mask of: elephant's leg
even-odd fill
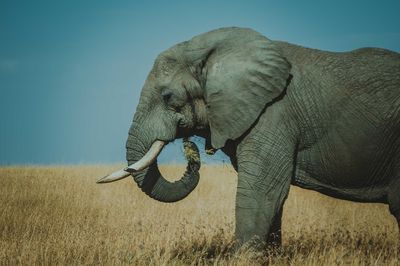
[[[230,159],[231,163],[235,170],[236,171],[238,171],[237,159],[236,154],[237,146],[235,142],[231,141],[227,141],[225,145],[222,149],[222,150]]]
[[[256,246],[262,248],[265,243],[265,240],[275,242],[280,242],[280,214],[284,201],[288,195],[290,183],[290,174],[271,171],[276,174],[270,174],[258,176],[251,175],[248,171],[243,170],[243,167],[239,165],[239,176],[236,200],[236,237],[239,245],[243,244],[251,240],[255,240],[251,243]],[[269,237],[269,232],[278,234],[272,238]],[[243,174],[244,171],[248,173]],[[275,217],[279,219],[274,220]]]
[[[247,242],[256,247],[262,248],[269,238],[269,232],[279,233],[272,240],[280,242],[280,235],[279,231],[282,206],[288,194],[293,170],[293,155],[294,151],[285,147],[285,143],[268,142],[269,145],[262,145],[256,141],[252,141],[249,143],[241,143],[237,153],[238,163],[238,183],[236,199],[236,236],[239,246]],[[276,222],[274,220],[275,216],[278,218]]]
[[[269,233],[267,240],[267,244],[268,244],[275,247],[280,247],[282,243],[282,234],[281,230],[282,218],[283,207],[282,206],[280,210],[275,216],[273,222],[270,228]]]
[[[399,174],[397,179],[390,184],[388,194],[388,199],[389,207],[391,214],[395,216],[396,217],[399,228],[399,234],[400,232],[400,174]]]

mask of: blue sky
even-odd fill
[[[111,163],[124,161],[127,132],[138,101],[140,90],[157,54],[176,43],[189,39],[193,36],[217,28],[227,26],[251,27],[271,39],[283,40],[315,48],[337,51],[342,51],[367,46],[382,47],[400,52],[400,1],[206,1],[60,1],[0,1],[0,158],[0,165],[21,164],[54,164]],[[182,161],[180,144],[171,144],[160,156],[160,163]],[[216,162],[227,159],[220,155],[215,158],[205,158],[209,162]]]

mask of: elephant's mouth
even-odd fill
[[[159,171],[156,159],[166,144],[166,142],[159,140],[155,141],[144,156],[139,160],[125,168],[117,171],[98,180],[97,183],[107,183],[117,181],[132,175],[139,186],[143,191],[151,197],[160,201],[167,202],[174,202],[182,199],[188,195],[197,185],[199,180],[199,170],[201,165],[199,151],[195,143],[192,142],[185,138],[183,141],[185,157],[187,161],[187,165],[186,170],[181,179],[172,183],[164,178]]]

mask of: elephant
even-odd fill
[[[104,177],[97,183],[108,183],[131,175],[142,191],[152,198],[162,202],[174,202],[184,199],[198,184],[200,166],[197,147],[187,139],[192,136],[205,138],[205,149],[210,153],[221,150],[228,156],[238,176],[235,209],[235,241],[239,247],[249,243],[265,246],[281,244],[281,231],[282,209],[291,185],[313,190],[336,198],[358,202],[384,203],[389,205],[390,211],[400,225],[400,54],[386,49],[374,48],[363,48],[345,52],[333,52],[313,49],[281,41],[271,40],[250,28],[226,27],[201,34],[170,48],[158,55],[143,87],[126,143],[126,156],[128,167]],[[187,150],[188,167],[182,178],[174,183],[166,180],[159,171],[157,164],[157,156],[166,144],[180,138],[184,139]]]

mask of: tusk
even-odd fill
[[[123,170],[119,170],[115,172],[100,179],[95,183],[107,183],[119,180],[129,176],[131,174],[128,172]]]
[[[96,181],[98,182],[95,182],[99,184],[104,183],[108,183],[116,181],[124,178],[128,176],[132,173],[135,172],[140,171],[150,166],[155,160],[160,153],[165,144],[165,142],[160,140],[156,140],[151,146],[149,150],[140,160],[135,163],[130,165],[126,168],[122,170],[119,170]]]
[[[128,177],[131,173],[145,169],[153,163],[161,151],[163,147],[166,143],[157,139],[152,145],[147,153],[140,160],[133,164],[122,170],[119,170],[98,180],[96,183],[107,183],[112,182]]]
[[[130,173],[143,170],[150,166],[156,159],[159,154],[166,143],[164,141],[156,140],[152,145],[147,153],[140,160],[124,169],[124,171],[126,171]]]

